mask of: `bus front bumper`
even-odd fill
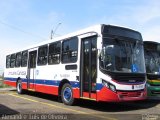
[[[147,96],[160,96],[160,86],[149,86],[151,85],[147,86]]]
[[[99,91],[97,93],[97,101],[101,101],[112,102],[117,102],[132,101],[145,100],[147,98],[147,94],[146,89],[137,91],[118,91],[114,92],[109,89],[105,87],[104,87]]]

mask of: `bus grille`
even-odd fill
[[[124,98],[133,97],[141,97],[143,93],[142,91],[136,91],[132,92],[118,92],[120,98]]]
[[[145,82],[145,75],[143,74],[116,74],[118,75],[113,75],[112,78],[116,81],[120,83],[128,83],[128,84],[132,83],[136,83],[143,82],[141,83]]]
[[[152,90],[154,91],[151,91],[152,94],[160,94],[160,91]]]
[[[146,74],[144,73],[131,73],[117,72],[112,72],[106,71],[102,69],[100,69],[102,72],[108,75],[114,80],[120,83],[125,83],[130,84],[134,83],[132,84],[136,83],[134,84],[139,83],[144,83],[146,80]]]
[[[160,84],[154,84],[150,83],[151,86],[160,86]]]
[[[147,78],[150,80],[160,80],[160,75],[151,74],[147,74]]]

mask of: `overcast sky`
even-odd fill
[[[55,29],[58,24],[61,23],[56,32],[55,37],[81,29],[93,25],[101,23],[110,24],[121,26],[123,26],[134,29],[141,32],[144,40],[160,41],[160,0],[0,0],[0,73],[3,68],[5,63],[5,55],[9,52],[41,42],[50,38],[50,33],[51,29]]]

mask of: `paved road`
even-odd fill
[[[159,98],[146,100],[146,101],[133,102],[125,103],[99,103],[92,101],[82,100],[78,100],[75,106],[67,106],[62,103],[58,102],[57,97],[55,96],[38,93],[30,92],[26,92],[26,93],[22,95],[18,95],[14,89],[9,89],[11,90],[5,89],[0,89],[0,118],[4,120],[5,119],[41,119],[45,120],[50,119],[56,119],[77,120],[83,119],[92,120],[99,120],[103,119],[110,120],[143,120],[150,120],[151,118],[155,120],[160,120],[160,100]]]

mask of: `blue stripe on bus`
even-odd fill
[[[15,81],[18,79],[12,78],[5,77],[4,80],[8,80],[13,82],[17,82]]]
[[[41,84],[48,85],[59,86],[60,82],[60,80],[50,80],[36,79],[32,80],[34,79],[30,79],[30,83]],[[73,88],[78,87],[79,89],[79,82],[76,82],[70,81],[72,87],[75,87]],[[11,78],[5,77],[4,80],[8,80],[14,82],[16,82],[17,78]],[[26,84],[28,80],[27,79],[23,79],[22,77],[22,82],[26,82]]]
[[[50,85],[59,86],[60,81],[54,80],[46,80],[34,79],[36,80],[31,79],[30,81],[31,83],[40,84]],[[34,81],[34,82],[33,83],[33,81]]]
[[[96,90],[100,90],[105,86],[103,84],[99,83],[97,83],[96,86]]]
[[[55,80],[49,80],[35,79],[33,83],[33,79],[30,79],[30,83],[40,84],[47,85],[59,86],[60,82],[61,81]],[[71,81],[70,82],[71,86],[74,88],[80,88],[80,83],[79,82]],[[103,87],[103,85],[99,83],[97,83],[96,86],[96,90],[101,90]],[[8,80],[14,82],[16,82],[17,78],[11,78],[5,77],[4,80]],[[27,84],[27,79],[22,79],[22,82],[26,82]]]

